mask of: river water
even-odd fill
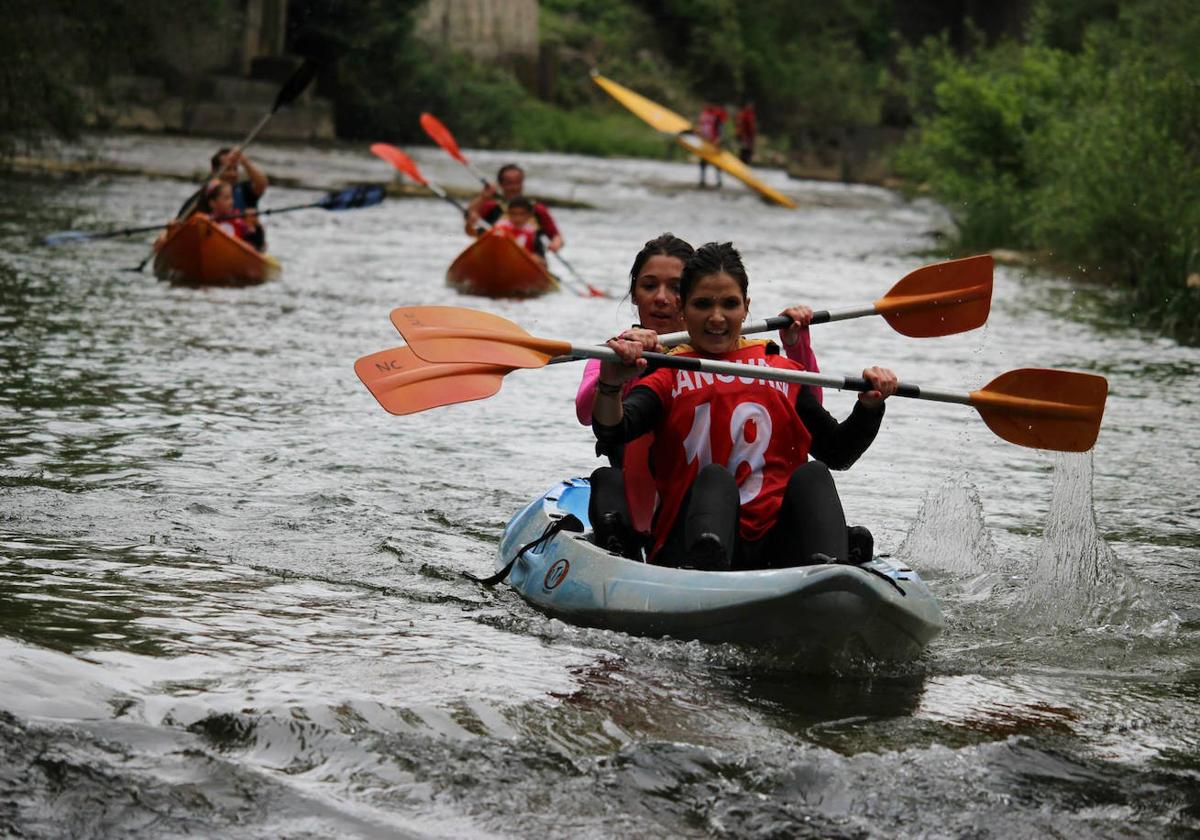
[[[538,335],[581,342],[602,339],[632,320],[629,303],[559,293],[519,303],[461,297],[444,286],[445,268],[466,243],[452,209],[436,200],[399,200],[343,214],[312,210],[273,218],[269,246],[285,265],[282,281],[246,289],[186,290],[125,270],[145,257],[149,238],[115,239],[47,249],[35,237],[63,228],[113,229],[166,219],[191,191],[187,183],[130,176],[64,180],[5,176],[0,245],[0,835],[30,837],[1185,837],[1200,831],[1200,512],[1195,492],[1200,440],[1194,420],[1200,353],[1113,321],[1090,288],[1030,271],[998,267],[992,317],[985,329],[944,339],[908,340],[871,318],[813,328],[823,370],[846,374],[883,362],[914,384],[966,391],[1013,367],[1064,367],[1104,373],[1112,391],[1095,453],[1065,457],[1002,443],[968,407],[895,399],[872,451],[838,480],[850,520],[870,524],[880,551],[903,554],[929,580],[947,615],[947,629],[915,664],[816,672],[782,654],[578,629],[537,615],[505,587],[488,592],[459,575],[489,572],[506,519],[556,481],[595,468],[591,434],[573,419],[577,366],[512,373],[496,397],[403,418],[386,415],[352,373],[356,357],[400,343],[387,318],[395,305],[462,304],[501,313]],[[729,178],[723,190],[696,191],[691,164],[521,154],[531,192],[590,203],[558,212],[571,264],[594,284],[620,293],[639,244],[667,228],[692,241],[733,240],[743,251],[751,278],[752,315],[764,317],[795,301],[827,307],[866,304],[926,261],[944,212],[879,189],[766,178],[800,203],[796,212],[765,205]],[[344,183],[388,180],[389,168],[359,147],[324,150],[260,144],[254,155],[271,173],[299,178],[314,190],[271,188],[263,207],[300,203]],[[92,157],[187,174],[204,166],[207,141],[114,136],[56,150],[64,158]],[[467,188],[472,179],[435,148],[413,152],[430,179]],[[472,160],[489,171],[513,155],[476,151]],[[854,397],[830,391],[825,404],[842,416]]]

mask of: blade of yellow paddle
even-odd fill
[[[989,316],[993,282],[993,258],[989,254],[935,263],[915,270],[903,278],[875,303],[876,311],[898,332],[909,337],[937,337],[968,331],[982,326]]]
[[[684,117],[593,71],[591,75],[594,82],[630,111],[657,130],[664,133],[673,134],[691,130],[691,123]]]
[[[571,347],[569,342],[538,338],[529,334],[518,325],[492,313],[460,307],[438,306],[399,307],[391,312],[392,323],[419,357],[431,362],[465,362],[491,364],[512,368],[535,368],[543,366],[556,356],[569,354]]]
[[[415,355],[409,347],[396,347],[359,358],[355,363],[355,372],[384,409],[395,415],[408,415],[436,407],[487,398],[498,392],[505,376],[512,368],[483,364],[437,364],[424,361]]]
[[[1107,380],[1099,375],[1051,369],[1025,368],[1004,373],[979,390],[970,393],[971,402],[991,430],[1004,440],[1027,447],[1060,451],[1082,452],[1091,448],[1098,437],[1108,390]]]

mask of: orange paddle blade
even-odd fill
[[[443,123],[431,114],[426,112],[420,115],[419,121],[422,128],[433,141],[464,166],[469,166],[468,162],[461,152],[453,136]]]
[[[499,392],[504,376],[512,369],[484,364],[433,364],[420,359],[407,347],[396,347],[359,358],[355,363],[355,372],[384,409],[393,414],[406,415],[441,406],[487,398]]]
[[[983,326],[989,316],[993,282],[993,258],[988,254],[928,265],[910,272],[875,303],[876,310],[897,332],[910,337],[939,337],[967,331]]]
[[[370,146],[370,151],[377,156],[386,161],[418,183],[424,186],[429,186],[427,182],[416,165],[407,154],[395,146],[384,143],[375,143]]]
[[[1107,380],[1099,375],[1051,369],[1025,368],[1004,373],[979,390],[970,393],[971,403],[994,433],[1005,440],[1019,445],[1048,450],[1082,452],[1092,448],[1098,436],[1108,391]]]
[[[399,307],[391,312],[392,323],[419,357],[430,362],[463,362],[489,364],[512,368],[535,368],[543,366],[556,356],[569,354],[571,347],[569,342],[538,338],[530,335],[515,323],[491,313],[459,307],[438,306]]]

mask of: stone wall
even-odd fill
[[[539,41],[538,0],[429,0],[416,21],[416,34],[427,42],[470,54],[480,60],[510,63],[537,62]]]
[[[791,135],[792,147],[785,168],[795,178],[876,184],[895,187],[895,180],[891,174],[890,158],[904,142],[906,133],[903,129],[880,126],[833,126],[807,126]]]
[[[283,81],[300,65],[302,59],[284,53],[288,0],[248,0],[218,5],[218,12],[199,12],[185,4],[174,13],[153,22],[154,38],[162,45],[167,64],[161,76],[120,76],[103,80],[83,92],[89,111],[85,121],[93,128],[159,132],[177,132],[235,139],[245,137],[271,107]],[[312,95],[311,89],[273,116],[260,135],[263,139],[328,140],[335,138],[332,103]]]

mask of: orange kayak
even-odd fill
[[[534,257],[512,239],[489,231],[480,237],[460,254],[449,267],[446,277],[448,284],[463,293],[495,297],[527,297],[539,295],[558,288],[558,282]]]
[[[237,286],[258,284],[275,277],[281,272],[281,265],[275,258],[260,252],[248,244],[222,230],[206,214],[196,213],[183,221],[171,223],[155,244],[154,272],[157,278],[192,285],[224,285]]]

